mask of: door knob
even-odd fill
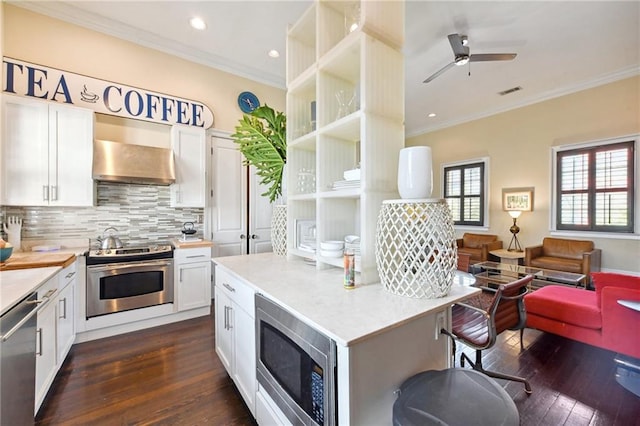
[[[249,237],[252,239],[256,239],[259,237],[255,234],[253,234]]]
[[[240,240],[241,238],[242,240],[246,238],[245,234],[241,234],[240,236]]]

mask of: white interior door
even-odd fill
[[[259,184],[260,179],[255,173],[255,168],[252,166],[249,171],[249,234],[249,253],[272,252],[271,235],[272,206],[267,197],[260,195],[267,191],[266,187]]]
[[[213,257],[217,257],[243,254],[247,254],[247,243],[248,187],[246,167],[242,165],[242,155],[237,149],[234,142],[228,138],[212,136],[212,159],[211,163],[212,189],[211,221],[212,227]]]
[[[211,192],[210,220],[212,233],[213,249],[213,257],[259,253],[273,251],[270,239],[270,229],[272,208],[267,197],[260,196],[267,190],[259,184],[259,178],[255,174],[253,167],[249,169],[242,164],[243,158],[236,145],[230,138],[218,135],[212,137],[212,155],[210,176],[212,176]]]

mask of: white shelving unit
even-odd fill
[[[397,198],[397,170],[398,152],[404,145],[404,60],[400,50],[404,40],[404,3],[400,1],[331,1],[317,0],[289,30],[287,38],[287,121],[288,255],[315,259],[317,268],[342,267],[342,259],[323,258],[297,249],[296,226],[297,220],[316,220],[316,252],[322,240],[341,240],[347,235],[359,235],[361,239],[361,258],[355,269],[360,273],[355,282],[360,284],[378,282],[374,249],[377,216],[383,200]],[[333,183],[342,180],[344,172],[360,165],[360,186],[334,190]],[[302,170],[315,172],[315,191],[303,193],[297,184],[298,174]],[[312,117],[313,102],[316,115]]]

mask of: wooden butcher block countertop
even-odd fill
[[[3,263],[0,263],[0,271],[5,271],[21,269],[37,268],[57,266],[64,267],[68,266],[74,262],[76,258],[75,253],[53,253],[31,252],[19,252],[11,254],[13,255]]]

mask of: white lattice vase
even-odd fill
[[[451,287],[456,269],[457,249],[453,221],[449,207],[444,200],[432,199],[420,200],[384,200],[377,221],[375,250],[376,262],[381,282],[386,290],[398,295],[416,298],[439,298],[447,295]]]
[[[271,240],[274,254],[281,256],[286,256],[287,252],[287,205],[274,205],[273,208],[271,226]]]

